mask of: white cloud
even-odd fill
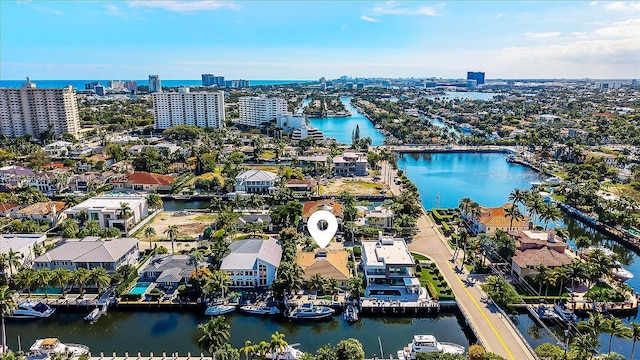
[[[610,2],[603,6],[604,10],[621,11],[640,11],[640,3],[635,2],[615,1],[614,2]]]
[[[571,35],[579,39],[584,39],[588,38],[587,33],[585,32],[572,32]]]
[[[63,11],[44,6],[40,5],[41,4],[34,3],[31,1],[19,1],[18,4],[25,5],[39,12],[52,14],[59,15],[63,15],[64,13]]]
[[[365,15],[362,15],[360,19],[368,22],[379,22],[379,20]]]
[[[558,37],[560,34],[560,32],[540,32],[536,33],[528,32],[524,34],[530,38],[538,39],[549,38]]]
[[[635,39],[638,43],[638,34],[640,34],[640,19],[630,19],[612,23],[608,26],[602,27],[593,31],[593,34],[600,37],[613,38],[628,38]]]
[[[496,15],[495,18],[500,18],[505,16],[506,15],[508,14],[506,13],[500,13]]]
[[[132,0],[127,2],[130,7],[151,8],[156,8],[168,11],[188,13],[189,12],[203,11],[223,9],[227,9],[238,10],[238,6],[234,3],[230,1],[207,0],[199,1],[185,1],[169,0],[165,1],[163,0],[159,1],[155,0]]]
[[[378,15],[397,15],[420,16],[438,16],[442,15],[436,9],[441,8],[446,4],[440,4],[433,6],[425,6],[411,7],[399,6],[399,4],[393,1],[389,1],[381,5],[376,6],[373,10],[373,14]],[[408,4],[407,2],[402,5]]]
[[[119,7],[111,4],[106,4],[105,7],[107,9],[106,14],[109,15],[119,17],[124,19],[128,19],[128,18],[127,14],[122,11]]]

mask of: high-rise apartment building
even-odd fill
[[[201,75],[202,79],[202,85],[205,86],[216,86],[221,87],[225,86],[225,80],[224,76],[216,76],[212,74],[203,74]]]
[[[485,83],[485,73],[483,72],[468,72],[467,75],[467,80],[475,80],[477,81],[477,85],[481,85]]]
[[[161,81],[159,75],[149,75],[149,93],[151,93],[162,92],[162,88]]]
[[[37,89],[36,84],[30,82],[28,78],[21,88],[6,88],[0,89],[0,133],[10,137],[24,136],[28,134],[37,139],[42,132],[51,129],[56,136],[65,133],[69,133],[77,137],[79,133],[80,127],[77,99],[75,90],[70,86],[63,88],[55,88]]]
[[[153,97],[155,117],[155,129],[166,129],[173,126],[180,125],[192,125],[203,128],[210,127],[219,129],[224,127],[225,112],[224,107],[224,91],[212,92],[189,92],[187,87],[177,92],[154,93]]]
[[[278,115],[282,115],[287,113],[288,109],[286,100],[279,98],[253,97],[239,97],[239,113],[240,119],[238,123],[249,126],[260,126],[263,124],[276,119]]]

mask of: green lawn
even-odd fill
[[[445,280],[440,281],[437,277],[435,268],[437,268],[434,263],[433,268],[423,264],[420,264],[422,270],[419,275],[420,284],[427,289],[432,297],[435,295],[439,300],[450,300],[454,299],[449,286]],[[415,253],[411,253],[415,260],[419,263],[422,261],[431,261],[426,256]],[[427,285],[428,283],[432,286]]]

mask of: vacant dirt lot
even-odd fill
[[[171,225],[177,225],[179,230],[178,239],[189,238],[197,239],[199,235],[201,235],[206,227],[209,226],[213,219],[214,215],[212,214],[202,214],[202,213],[177,216],[175,215],[185,213],[181,211],[165,211],[158,215],[149,226],[155,229],[158,239],[164,239],[169,237],[163,232]]]
[[[380,195],[388,190],[388,186],[380,181],[374,181],[370,177],[366,178],[346,178],[332,179],[326,184],[321,185],[321,194],[338,195],[344,191],[346,191],[352,194],[373,195]]]

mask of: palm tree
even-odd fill
[[[545,205],[544,201],[539,193],[535,192],[529,192],[529,194],[525,204],[526,209],[529,211],[530,223],[531,225],[533,222],[535,217],[540,214],[541,210]]]
[[[559,282],[559,289],[558,296],[561,296],[563,292],[565,281],[569,278],[568,275],[568,271],[567,267],[563,266],[559,267],[556,267],[553,271],[553,275],[556,280],[556,282]]]
[[[534,282],[538,283],[539,285],[539,289],[538,294],[541,295],[542,291],[542,286],[546,281],[550,274],[550,272],[549,268],[545,265],[539,265],[537,266],[533,269],[537,272],[536,273],[533,277]]]
[[[582,321],[577,324],[577,328],[584,333],[593,337],[593,341],[597,342],[599,337],[600,333],[607,328],[607,320],[602,313],[596,312],[590,314],[588,321]],[[595,347],[599,347],[599,343],[593,345],[595,349]]]
[[[171,241],[172,245],[172,254],[176,253],[175,252],[174,245],[175,239],[177,236],[179,232],[177,225],[171,225],[167,227],[167,229],[163,232],[168,235]]]
[[[189,255],[187,262],[187,265],[193,265],[195,269],[196,276],[198,276],[199,264],[204,261],[204,255],[199,251],[192,251]],[[197,279],[196,282],[197,291],[199,294],[199,282]]]
[[[632,322],[630,325],[630,337],[633,342],[630,356],[630,360],[634,360],[635,346],[637,341],[640,340],[640,323]]]
[[[239,349],[240,352],[245,354],[246,360],[249,360],[251,355],[251,358],[253,358],[254,349],[254,345],[250,340],[246,340],[243,347]]]
[[[87,283],[95,285],[98,289],[98,293],[100,293],[103,287],[108,286],[111,282],[111,277],[108,272],[104,268],[100,267],[96,267],[91,269],[87,278]]]
[[[325,286],[325,280],[322,276],[321,274],[317,273],[313,275],[312,275],[309,280],[308,285],[311,291],[316,290],[323,290]]]
[[[512,230],[514,220],[520,221],[524,219],[524,215],[523,215],[518,207],[514,204],[512,204],[512,206],[505,208],[505,212],[506,216],[510,218],[510,223],[509,230]]]
[[[12,278],[15,283],[21,288],[26,288],[28,293],[28,297],[30,297],[32,288],[35,282],[35,276],[36,278],[35,270],[27,268],[23,268],[18,272],[16,273],[14,278]]]
[[[261,341],[261,342],[255,345],[255,349],[254,352],[259,356],[260,360],[264,360],[266,359],[266,355],[269,353],[270,349],[270,345],[269,343],[265,341]]]
[[[230,284],[230,279],[229,275],[226,271],[220,270],[216,270],[212,272],[211,276],[208,281],[206,287],[209,294],[214,294],[220,291],[222,295],[223,298],[225,293],[228,289],[228,285]]]
[[[86,283],[89,276],[90,271],[84,268],[79,268],[74,271],[73,271],[71,279],[73,283],[73,284],[77,285],[81,295],[85,294],[84,293],[84,286]]]
[[[621,338],[627,339],[631,337],[631,329],[624,324],[620,318],[612,317],[606,321],[606,332],[608,332],[610,336],[608,349],[608,353],[611,353],[612,341],[614,336]]]
[[[152,248],[152,239],[156,236],[156,232],[154,228],[150,226],[147,226],[144,231],[143,233],[144,237],[148,239],[149,243],[149,249],[151,252]]]
[[[580,236],[575,239],[575,244],[578,250],[586,248],[590,246],[591,246],[592,243],[590,239],[586,236]]]
[[[289,344],[284,340],[285,336],[285,335],[276,331],[275,333],[271,335],[271,340],[269,345],[269,349],[272,354],[273,354],[272,359],[276,359],[277,358],[277,354],[282,353],[286,350]]]
[[[596,338],[595,340],[591,334],[583,334],[573,338],[572,343],[571,343],[573,351],[576,351],[578,356],[577,358],[580,359],[592,358],[592,357],[596,350],[595,350],[598,345]]]
[[[163,202],[159,194],[154,193],[150,193],[147,197],[148,206],[156,210],[162,207],[163,206]]]
[[[24,255],[22,253],[15,251],[11,248],[7,254],[7,257],[10,274],[9,278],[10,277],[12,277],[13,273],[13,269],[20,270],[18,269],[22,266],[23,262]]]
[[[65,293],[65,287],[71,278],[72,273],[69,269],[63,268],[58,268],[54,270],[53,269],[51,276],[51,281],[57,284],[61,287],[62,295],[66,294]]]
[[[123,218],[123,222],[125,233],[125,235],[128,235],[128,220],[131,216],[132,214],[132,210],[129,204],[125,202],[120,202],[120,207],[117,211],[118,215],[122,220]]]
[[[197,325],[197,329],[203,332],[203,334],[197,341],[200,348],[212,354],[215,350],[228,341],[230,336],[229,331],[230,326],[226,321],[224,316],[219,316],[213,318],[206,323]]]
[[[9,289],[9,286],[3,284],[0,288],[0,313],[2,324],[1,323],[2,329],[2,353],[5,354],[7,353],[6,340],[5,315],[11,315],[17,307],[14,295],[14,291]]]
[[[8,266],[8,254],[6,253],[0,253],[0,270],[5,278],[6,279],[7,277],[6,270]]]
[[[547,230],[549,221],[550,222],[554,222],[560,219],[562,215],[559,209],[553,205],[545,204],[540,210],[540,216],[541,220],[543,220],[545,224],[545,231]]]
[[[514,189],[510,194],[508,198],[509,202],[510,200],[514,206],[518,205],[519,204],[523,205],[526,201],[528,195],[526,190],[518,189]]]
[[[43,268],[43,269],[38,270],[35,272],[35,276],[34,280],[36,288],[44,288],[45,294],[45,298],[48,298],[48,287],[51,280],[52,275],[51,270],[47,268]]]

